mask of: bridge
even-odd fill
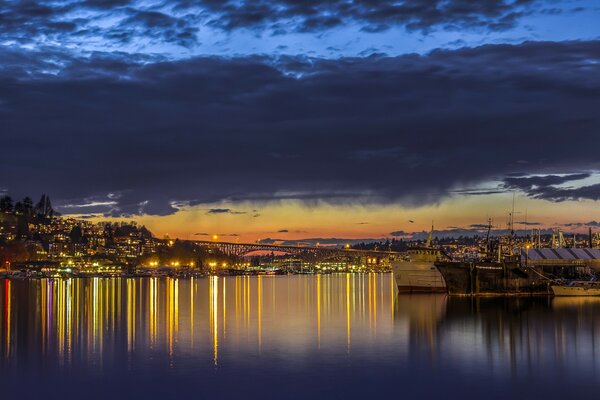
[[[258,251],[277,252],[283,252],[300,258],[313,259],[340,257],[354,258],[359,257],[373,258],[377,259],[392,258],[402,254],[394,251],[376,250],[362,250],[347,248],[316,246],[300,246],[276,244],[248,243],[239,243],[197,240],[190,240],[198,245],[216,249],[220,252],[228,256],[242,257],[252,252]]]

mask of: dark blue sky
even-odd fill
[[[451,196],[501,193],[513,189],[531,198],[555,202],[599,199],[600,91],[600,5],[596,1],[468,0],[344,1],[118,1],[84,0],[80,1],[0,1],[0,132],[2,143],[0,189],[17,197],[44,191],[50,193],[64,212],[165,215],[175,213],[182,205],[261,204],[291,200],[312,206],[322,204],[398,205],[404,209],[442,202]],[[531,176],[557,176],[531,181]]]

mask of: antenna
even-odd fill
[[[515,203],[515,193],[513,190],[512,209],[510,216],[510,223],[511,233],[511,237],[514,236],[514,221]]]

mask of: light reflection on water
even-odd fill
[[[0,281],[0,382],[6,393],[23,398],[23,394],[70,397],[94,387],[88,398],[137,394],[152,398],[175,385],[179,393],[192,392],[193,384],[211,382],[210,388],[203,387],[203,394],[247,395],[256,391],[261,397],[330,398],[333,392],[352,398],[403,391],[407,396],[429,397],[450,396],[502,398],[508,395],[519,398],[532,394],[553,398],[599,389],[600,299],[552,298],[449,298],[443,295],[396,295],[391,274],[341,274],[302,276],[215,277],[196,279],[145,278],[141,279],[85,279]],[[45,383],[41,386],[29,385],[32,381]],[[263,386],[267,381],[270,389],[266,393]],[[110,378],[110,386],[101,383]]]

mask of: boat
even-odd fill
[[[438,261],[451,259],[441,249],[435,248],[431,245],[433,237],[433,227],[427,239],[425,246],[410,248],[402,258],[392,261],[391,266],[399,293],[446,293],[446,285],[443,277],[434,264]]]
[[[499,261],[487,260],[464,262],[442,261],[435,264],[445,280],[448,295],[506,295],[517,294],[521,295],[550,294],[549,281],[543,274],[543,270],[536,267],[524,266],[517,257],[508,257]]]
[[[551,285],[552,292],[556,296],[600,296],[600,282],[593,280],[588,281],[571,281],[566,283],[562,283]]]
[[[445,280],[448,295],[521,295],[550,294],[549,279],[545,276],[543,267],[527,264],[527,258],[523,259],[522,255],[514,253],[514,234],[512,217],[514,210],[510,220],[510,236],[506,237],[504,243],[500,237],[493,244],[490,237],[491,227],[491,218],[488,222],[488,231],[486,241],[486,248],[481,258],[461,261],[438,261],[434,264]]]

